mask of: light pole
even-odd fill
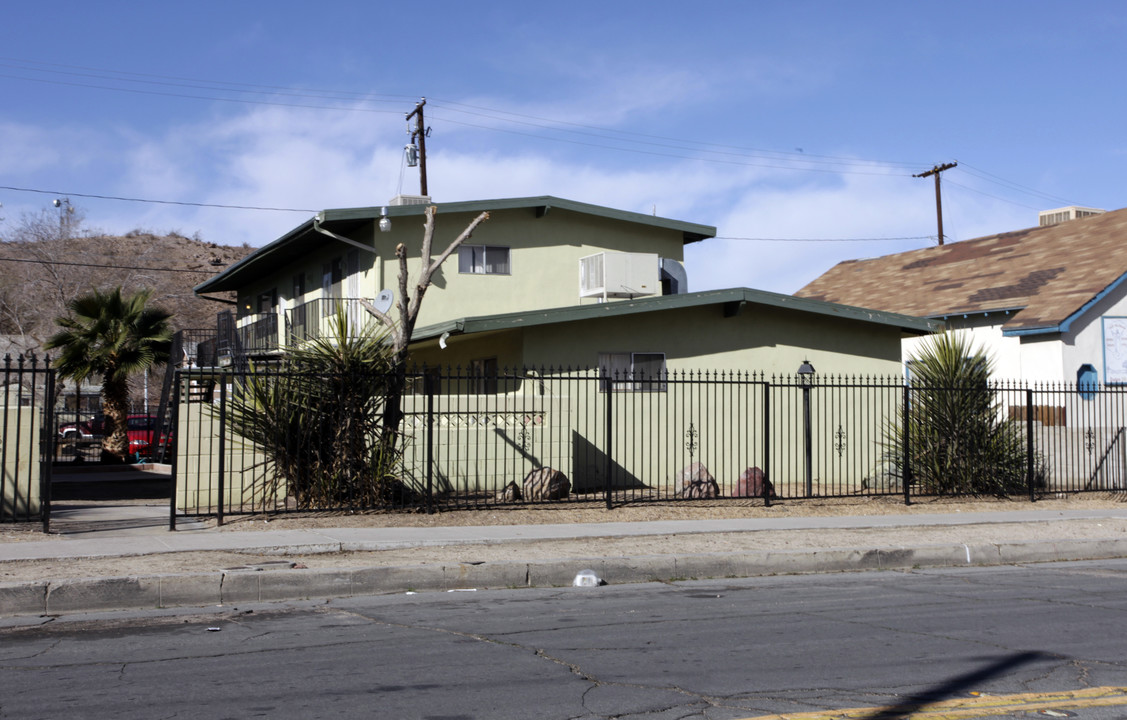
[[[68,197],[63,199],[55,199],[53,202],[54,207],[59,209],[59,235],[61,239],[67,239],[70,237],[72,216],[74,215],[74,209]]]
[[[805,482],[806,498],[813,497],[812,466],[812,443],[810,397],[811,384],[816,370],[808,360],[804,360],[797,370],[798,378],[802,388],[803,400],[804,442],[805,476]]]

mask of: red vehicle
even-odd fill
[[[153,453],[153,437],[157,422],[156,416],[148,415],[128,415],[126,421],[126,428],[129,444],[129,453],[139,458],[150,458]],[[60,425],[58,431],[60,439],[75,442],[80,445],[91,444],[104,440],[106,430],[104,416],[99,415],[90,420]],[[161,435],[160,442],[167,452],[171,447],[171,440],[166,428]]]
[[[141,458],[152,458],[154,447],[154,434],[158,420],[156,416],[148,415],[129,415],[127,419],[127,433],[129,440],[129,453]],[[171,448],[171,438],[168,433],[168,428],[164,428],[158,441],[167,453]]]

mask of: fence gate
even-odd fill
[[[54,417],[55,371],[51,369],[47,358],[40,359],[32,354],[15,358],[6,355],[0,368],[0,502],[0,522],[20,522],[39,521],[43,523],[44,531],[48,530],[50,517],[50,489],[55,442]]]

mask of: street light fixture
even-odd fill
[[[812,443],[810,397],[810,391],[815,369],[808,359],[805,359],[796,371],[802,388],[803,402],[804,442],[805,478],[805,494],[807,498],[813,497],[812,469]]]

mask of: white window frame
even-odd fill
[[[460,274],[512,275],[511,247],[503,246],[463,244],[458,249],[458,266]],[[491,254],[500,254],[504,255],[504,271],[496,270],[492,268],[501,261],[490,258]],[[475,253],[480,257],[480,262],[476,262]]]

